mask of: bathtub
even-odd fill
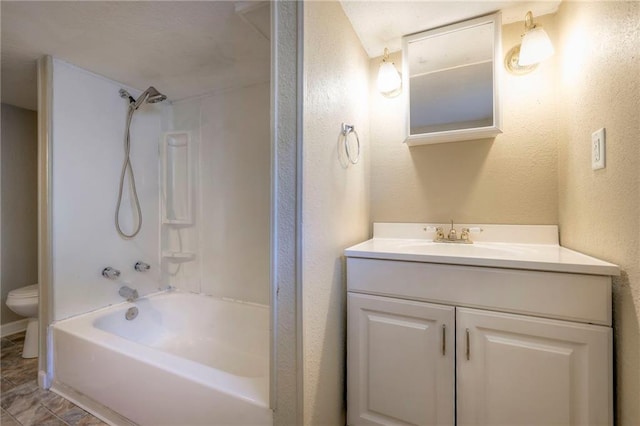
[[[53,391],[67,397],[112,424],[169,425],[272,425],[272,413],[269,407],[269,312],[268,307],[223,300],[189,293],[169,292],[121,304],[55,323],[50,334],[53,346]],[[134,305],[140,312],[134,320],[126,320],[125,312]]]

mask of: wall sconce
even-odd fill
[[[505,66],[507,70],[514,74],[526,74],[536,69],[538,64],[553,55],[554,49],[552,44],[545,30],[540,25],[533,22],[533,16],[530,10],[525,17],[525,32],[522,36],[522,40],[521,44],[514,47],[508,52],[505,58]]]
[[[395,97],[401,93],[402,80],[400,74],[397,70],[394,63],[389,60],[389,52],[387,48],[385,48],[382,62],[379,68],[377,80],[377,90],[384,96],[390,98]]]

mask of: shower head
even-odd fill
[[[163,101],[167,99],[166,95],[163,94],[158,91],[152,86],[151,86],[145,91],[148,95],[147,100],[148,103],[155,103]]]
[[[167,99],[167,97],[152,86],[151,86],[141,94],[137,100],[136,100],[125,90],[121,88],[119,92],[121,97],[129,99],[130,103],[130,107],[134,109],[134,110],[138,109],[143,102],[151,103],[155,103],[163,101]]]

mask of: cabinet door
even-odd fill
[[[590,325],[469,309],[457,308],[457,417],[459,425],[612,425],[612,333],[609,327]]]
[[[353,425],[367,424],[380,425],[452,425],[454,421],[454,332],[455,311],[453,307],[368,295],[348,293],[348,424]]]

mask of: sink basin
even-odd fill
[[[432,242],[428,229],[448,225],[434,224],[376,223],[374,227],[374,235],[371,239],[345,249],[345,256],[352,258],[361,258],[485,267],[532,270],[599,275],[620,275],[619,266],[590,257],[563,247],[558,244],[558,230],[556,226],[548,225],[481,225],[482,230],[481,240],[472,244]],[[460,227],[476,227],[481,226],[476,224],[461,224]]]
[[[528,250],[518,247],[497,244],[479,243],[470,244],[452,243],[437,243],[430,241],[415,242],[400,244],[398,248],[409,253],[434,255],[453,256],[493,257],[500,256],[508,256],[524,254]]]

